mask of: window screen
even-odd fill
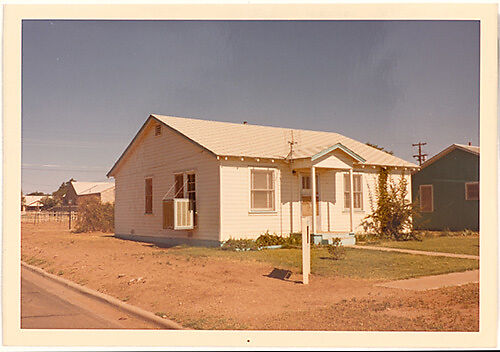
[[[466,200],[479,200],[479,182],[470,182],[465,184],[466,190]]]
[[[419,189],[420,201],[420,210],[423,212],[433,212],[433,186],[431,185],[421,185]]]
[[[182,174],[178,174],[176,175],[175,176],[175,189],[174,198],[184,198],[184,175]]]
[[[145,181],[145,213],[150,214],[152,213],[152,203],[153,205],[152,199],[153,195],[152,188],[152,178],[146,178]]]

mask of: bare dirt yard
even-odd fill
[[[22,260],[47,271],[171,319],[189,328],[200,329],[307,330],[433,331],[479,331],[479,284],[471,284],[419,292],[377,287],[373,285],[385,279],[342,276],[334,273],[313,274],[308,285],[301,285],[300,268],[292,268],[293,273],[289,281],[266,277],[277,265],[271,261],[258,260],[251,256],[234,257],[221,250],[210,249],[205,256],[202,249],[191,250],[184,248],[159,248],[151,244],[121,240],[104,233],[79,234],[71,233],[61,224],[48,223],[44,224],[22,224]],[[357,256],[370,251],[357,250]]]

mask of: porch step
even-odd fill
[[[354,234],[350,233],[326,233],[322,234],[317,234],[313,236],[313,243],[316,244],[332,244],[332,239],[337,238],[341,239],[341,244],[344,246],[350,246],[355,245],[355,238]]]

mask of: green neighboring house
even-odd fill
[[[476,146],[453,144],[421,165],[421,169],[412,175],[412,187],[413,201],[418,202],[420,206],[421,216],[415,219],[415,228],[425,230],[449,230],[456,231],[468,229],[479,231],[479,160],[480,148]]]

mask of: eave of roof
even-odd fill
[[[124,151],[107,174],[107,177],[113,176],[114,173],[117,169],[126,155],[136,142],[148,124],[153,119],[160,123],[179,135],[184,137],[194,144],[216,157],[222,157],[229,156],[283,160],[287,160],[286,155],[263,156],[265,155],[248,155],[245,153],[234,155],[228,150],[224,151],[213,150],[210,146],[206,146],[184,133],[180,131],[175,127],[171,126],[166,122],[161,120],[164,118],[168,118],[183,119],[181,118],[158,115],[158,118],[153,114],[151,114],[142,126]],[[351,156],[356,160],[367,165],[374,165],[394,167],[400,167],[417,168],[418,166],[399,158],[395,157],[396,163],[393,161],[385,161],[372,163],[341,143],[337,143],[319,152],[312,150],[312,154],[306,158],[318,158],[332,150],[339,148]],[[297,131],[325,133],[327,132],[300,130]],[[276,128],[268,126],[248,125],[250,126]],[[292,159],[300,159],[305,156],[300,156],[297,158]],[[211,122],[222,123],[224,122],[211,121]],[[342,137],[351,140],[347,137],[340,135]],[[237,125],[233,123],[228,123],[226,124]],[[187,120],[194,120],[192,119],[183,118]],[[201,121],[210,122],[206,120],[199,120]],[[358,143],[358,141],[352,140]]]

